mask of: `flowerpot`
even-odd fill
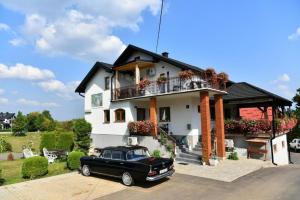
[[[218,166],[216,165],[220,162],[218,160],[214,159],[209,159],[209,162],[210,166]]]

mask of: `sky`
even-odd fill
[[[24,1],[14,0],[0,0],[0,112],[14,112],[21,111],[26,114],[33,111],[50,110],[54,117],[59,120],[65,120],[84,117],[83,98],[74,92],[75,89],[96,61],[112,63],[129,43],[153,51],[155,50],[158,21],[161,0],[88,0],[84,1],[74,0],[28,0]],[[223,71],[228,73],[231,80],[238,82],[245,81],[251,83],[289,99],[293,97],[300,85],[300,1],[296,0],[254,0],[248,1],[232,0],[228,1],[214,0],[165,0],[158,52],[168,51],[170,57],[195,65],[201,68],[213,67],[219,72]]]

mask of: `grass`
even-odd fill
[[[32,151],[37,152],[39,151],[40,142],[41,138],[40,135],[42,134],[35,132],[30,132],[25,135],[27,136],[14,136],[11,134],[1,134],[0,137],[2,137],[8,142],[12,145],[12,151],[15,152],[19,153],[22,152],[22,147],[25,146],[23,145],[28,146],[29,143],[32,143]]]
[[[22,178],[21,171],[22,164],[24,160],[25,159],[17,159],[19,160],[9,161],[0,161],[0,166],[2,169],[2,177],[5,181],[4,180],[4,185],[12,184],[21,182],[26,181],[31,179],[26,179]],[[46,177],[48,177],[52,176],[66,173],[71,172],[66,166],[66,162],[55,162],[57,163],[49,164],[48,169],[48,174],[40,178]]]

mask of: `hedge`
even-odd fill
[[[50,133],[42,133],[41,135],[40,150],[42,153],[44,147],[45,148],[48,150],[54,150],[56,147],[56,135],[52,132],[48,132]]]
[[[29,178],[31,179],[40,176],[42,176],[48,173],[48,160],[44,157],[38,156],[34,156],[36,157],[33,157],[25,159],[22,165],[22,174],[23,178]]]
[[[70,153],[67,160],[67,164],[68,168],[72,170],[77,169],[80,167],[80,158],[84,156],[84,153],[79,151],[74,151]]]
[[[12,145],[6,141],[2,138],[0,138],[0,153],[12,151]]]
[[[58,134],[56,142],[56,149],[59,149],[67,151],[71,151],[73,149],[74,145],[74,134],[72,133],[61,133],[59,134]]]
[[[4,183],[4,179],[2,177],[2,169],[0,167],[0,186]]]

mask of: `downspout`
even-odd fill
[[[276,132],[275,127],[275,112],[274,105],[272,105],[272,136],[270,140],[271,148],[271,152],[272,164],[276,165],[276,166],[278,165],[274,162],[273,149],[273,142],[272,142],[275,137]],[[274,98],[272,102],[274,103]]]

